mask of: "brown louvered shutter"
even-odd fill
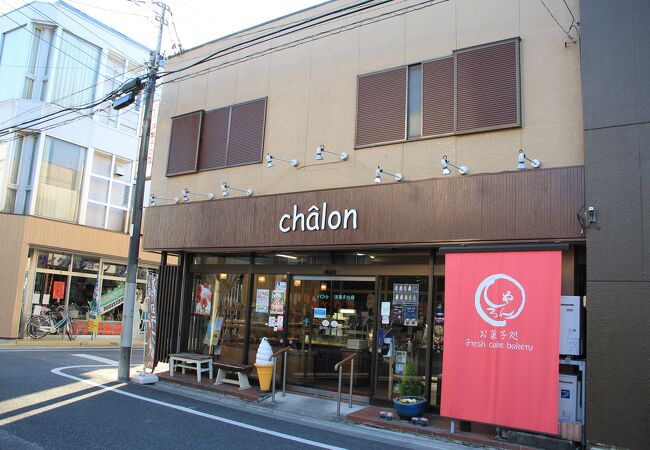
[[[518,40],[466,51],[458,52],[456,56],[457,60],[457,131],[462,132],[493,128],[504,128],[510,126],[520,126],[518,88]]]
[[[386,142],[405,140],[407,67],[402,67],[397,69],[359,77],[358,82],[357,114],[356,135],[355,146],[361,146]]]
[[[197,157],[203,112],[202,110],[184,115],[172,118],[172,129],[168,160],[167,176],[178,175],[186,173],[195,172],[197,168]]]
[[[251,102],[234,106],[232,106],[229,142],[226,162],[228,166],[262,162],[262,157],[264,134],[264,128],[266,104],[266,99],[262,99]]]
[[[423,136],[428,136],[453,133],[454,131],[454,57],[450,57],[423,63],[423,101],[422,105],[423,113],[423,126],[422,132]]]
[[[198,170],[204,170],[225,167],[228,141],[228,137],[230,113],[231,108],[228,107],[204,113],[203,122],[201,129],[201,137],[199,151]]]

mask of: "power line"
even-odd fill
[[[183,52],[183,49],[177,30],[174,19],[174,16],[171,10],[172,9],[168,9],[169,13],[170,13],[171,21],[178,44],[178,48],[179,52]],[[171,37],[171,32],[170,35]]]
[[[312,18],[308,18],[298,23],[286,26],[261,36],[243,42],[237,43],[215,52],[183,68],[178,69],[162,73],[159,78],[186,70],[209,61],[217,57],[226,55],[252,46],[261,43],[299,31],[307,29],[350,14],[357,13],[394,0],[384,0],[379,3],[367,5],[375,0],[366,0],[359,3],[328,12]],[[333,18],[326,18],[337,13],[345,13]],[[296,30],[292,29],[304,24],[305,26]],[[286,33],[276,35],[289,30],[293,30]],[[326,19],[320,22],[315,22],[321,19]],[[246,44],[252,44],[247,46],[241,47]],[[360,7],[353,11],[349,10]]]
[[[76,0],[68,0],[69,2],[85,6],[91,8],[102,10],[114,13],[133,16],[137,17],[141,17],[149,19],[150,17],[142,14],[138,14],[124,11],[120,11],[116,10],[93,5],[88,3],[81,2]]]
[[[97,70],[90,67],[73,56],[56,46],[52,41],[48,42],[43,38],[32,31],[25,26],[9,16],[10,12],[4,15],[17,25],[36,37],[40,40],[48,44],[62,53],[68,56],[72,59],[78,62],[82,65],[99,75],[99,73]],[[92,55],[90,55],[63,38],[61,35],[61,39],[74,47],[82,53],[92,57]],[[13,11],[15,11],[21,14],[27,18],[31,22],[33,19],[18,8]],[[26,5],[35,11],[40,14],[41,12],[32,8],[31,4]],[[4,0],[1,1],[11,7],[13,6]],[[51,18],[48,19],[52,20]]]
[[[401,16],[418,10],[448,2],[450,0],[428,0],[417,4],[404,7],[390,11],[336,28],[323,31],[314,35],[298,39],[294,41],[265,49],[253,54],[235,59],[216,66],[207,68],[160,83],[160,86],[193,78],[234,65],[243,61],[250,60],[289,48],[297,47],[297,46],[343,32],[348,31],[395,17]],[[177,69],[180,71],[186,69]]]
[[[545,3],[544,0],[540,0],[541,3],[555,22],[569,38],[572,42],[575,42],[574,38],[570,35],[570,34],[559,22],[553,14]]]

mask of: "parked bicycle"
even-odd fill
[[[41,314],[33,315],[29,320],[26,327],[28,335],[34,339],[41,339],[49,334],[53,334],[64,333],[68,335],[69,340],[75,340],[79,333],[79,326],[78,322],[70,317],[65,307],[60,306]]]

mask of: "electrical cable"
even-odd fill
[[[420,3],[389,11],[372,17],[363,19],[337,28],[331,29],[281,45],[265,49],[253,54],[232,60],[219,65],[207,68],[160,83],[160,86],[193,78],[213,71],[222,69],[246,60],[251,60],[269,54],[289,48],[295,47],[305,43],[321,39],[332,35],[362,27],[367,25],[403,15],[418,10],[448,2],[450,0],[427,0]],[[175,71],[187,70],[183,68]]]
[[[243,47],[243,49],[280,37],[315,26],[320,25],[334,19],[330,18],[320,22],[312,23],[315,21],[339,13],[346,13],[336,17],[339,18],[352,14],[393,1],[394,0],[383,0],[372,5],[367,4],[372,3],[376,0],[364,0],[364,1],[328,12],[312,18],[308,18],[296,24],[286,26],[279,29],[243,42],[237,43],[215,52],[183,68],[178,69],[171,71],[163,72],[157,77],[159,78],[183,71],[209,61],[214,58],[236,52],[241,50],[243,45],[252,44],[247,47]],[[301,25],[307,26],[276,36],[275,35],[295,28]],[[360,7],[352,12],[348,10]]]
[[[570,34],[559,22],[553,14],[545,3],[544,0],[540,0],[540,1],[549,14],[553,19],[555,22],[569,38],[572,42],[575,42],[574,38],[570,35]]]

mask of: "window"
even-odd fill
[[[25,75],[25,82],[23,94],[23,98],[44,101],[47,95],[47,87],[49,78],[51,45],[52,39],[54,32],[52,28],[35,25],[33,33],[31,47],[29,53],[29,59]]]
[[[67,221],[76,222],[78,214],[80,196],[86,152],[85,148],[47,136],[41,165],[35,209],[35,214],[40,216]]]
[[[169,154],[167,175],[170,176],[199,171],[261,162],[263,150],[266,98],[205,112],[199,111],[176,117],[172,121],[172,133]]]
[[[125,81],[134,78],[142,68],[127,62],[125,58],[110,51],[107,60],[105,74],[105,79],[103,87],[103,95],[105,96],[119,87]],[[109,108],[99,114],[99,122],[109,126],[119,129],[132,135],[136,135],[139,118],[139,113],[140,109],[138,100],[133,106],[120,110],[116,110]]]
[[[358,84],[356,147],[415,139],[520,126],[519,57],[519,39],[458,51],[451,56],[382,72],[359,77]]]
[[[29,40],[30,33],[23,27],[2,34],[2,45],[0,49],[0,81],[0,101],[17,98],[22,94],[22,78],[25,70],[24,68],[27,63],[26,56],[28,52]]]
[[[94,100],[95,91],[94,86],[97,80],[97,71],[99,63],[100,49],[68,32],[63,30],[59,46],[60,50],[52,93],[52,102],[64,107],[78,106],[90,103]]]
[[[93,158],[85,221],[86,225],[118,231],[125,231],[130,197],[133,166],[134,162],[95,150]]]
[[[408,120],[407,124],[408,128],[408,138],[421,136],[422,129],[421,125],[422,117],[422,66],[418,64],[409,67],[408,72]]]
[[[22,214],[28,211],[32,188],[32,175],[36,137],[29,135],[16,135],[15,140],[2,144],[2,150],[0,150],[0,180],[4,180],[3,174],[4,170],[7,170],[5,202],[2,212]]]

